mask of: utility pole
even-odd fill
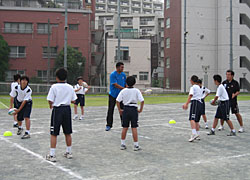
[[[187,8],[186,0],[184,0],[184,93],[186,93],[186,40],[187,36],[186,23],[186,6]]]
[[[64,34],[64,68],[67,69],[67,38],[68,22],[68,11],[67,13],[68,9],[68,0],[65,0],[65,24],[64,31],[65,29]]]
[[[51,30],[50,25],[50,19],[48,19],[48,45],[47,50],[48,58],[48,62],[47,77],[47,82],[49,85],[50,81],[50,59],[51,55],[50,40],[50,28]]]
[[[230,0],[230,69],[233,70],[233,9],[232,0]]]
[[[118,41],[117,56],[117,61],[120,61],[121,60],[120,47],[121,49],[120,44],[121,43],[120,40],[121,42],[120,35],[121,26],[120,17],[120,0],[118,0],[118,11],[117,9],[118,15]]]

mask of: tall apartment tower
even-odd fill
[[[121,13],[130,14],[158,14],[156,13],[162,14],[163,4],[160,0],[121,0]],[[117,8],[118,4],[117,0],[96,0],[96,12],[99,13],[112,13],[117,12]]]
[[[215,91],[216,88],[213,82],[213,74],[220,74],[225,79],[226,70],[230,69],[230,22],[232,20],[233,26],[232,30],[233,34],[232,38],[233,58],[233,69],[235,72],[235,79],[240,82],[241,89],[250,91],[250,85],[248,80],[250,77],[250,0],[233,0],[232,11],[233,16],[230,19],[230,0],[199,0],[186,0],[186,32],[184,32],[184,10],[185,0],[165,0],[164,3],[164,47],[164,84],[165,88],[175,89],[184,91],[184,81],[186,81],[186,89],[188,92],[190,85],[189,80],[192,75],[195,74],[203,80],[203,84],[209,88]],[[186,37],[186,79],[184,79],[184,37]]]

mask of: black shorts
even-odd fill
[[[232,114],[236,114],[239,113],[239,108],[237,103],[238,102],[234,100],[230,100],[229,103],[230,103],[230,107]]]
[[[60,134],[60,126],[62,125],[64,135],[65,134],[72,134],[72,127],[71,114],[71,110],[70,106],[62,106],[58,107],[54,107],[52,111],[51,119],[50,134],[56,136]]]
[[[228,99],[227,101],[220,101],[219,105],[218,105],[215,117],[216,118],[224,120],[227,120],[225,121],[229,120],[229,117],[230,107]]]
[[[199,122],[200,121],[201,113],[202,103],[200,101],[196,100],[192,100],[191,103],[189,118],[190,121],[193,120],[196,122]]]
[[[17,97],[15,97],[14,100],[14,108],[18,109],[16,108],[18,108],[18,104]]]
[[[203,98],[201,101],[202,102],[201,109],[201,115],[205,115],[205,102]]]
[[[138,112],[137,107],[131,106],[124,106],[122,117],[122,127],[127,128],[130,126],[130,121],[131,123],[131,128],[137,128],[138,126]]]
[[[21,110],[17,115],[17,119],[18,121],[22,121],[26,118],[30,118],[32,107],[32,100],[28,101],[27,101],[23,108]],[[16,106],[17,110],[21,105],[23,103],[16,100],[16,104],[17,102]]]
[[[80,103],[80,106],[85,106],[85,95],[81,94],[77,94],[77,99],[74,104],[77,105]]]

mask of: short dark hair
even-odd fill
[[[126,82],[129,87],[133,87],[135,85],[136,81],[135,77],[133,76],[129,76],[128,78],[127,76]]]
[[[29,84],[29,77],[24,75],[25,76],[21,76],[20,81],[25,80],[27,80]]]
[[[59,80],[64,81],[67,79],[67,73],[68,73],[66,69],[62,68],[58,68],[60,69],[57,69],[56,74],[56,76]]]
[[[21,78],[21,75],[19,74],[15,74],[13,77],[14,81],[19,81],[17,80]]]
[[[191,77],[191,80],[195,83],[197,83],[198,79],[199,79],[198,76],[194,75]]]
[[[235,74],[233,70],[227,70],[227,73],[230,73],[233,77],[234,75]]]
[[[221,83],[222,79],[223,78],[219,75],[217,74],[213,76],[214,81],[216,81],[220,83]]]
[[[125,64],[121,62],[117,62],[116,64],[116,68],[118,68],[122,65],[123,65]]]
[[[198,79],[197,83],[202,84],[202,80],[200,79]]]
[[[76,81],[83,80],[83,77],[81,76],[80,76],[76,79],[78,80]]]

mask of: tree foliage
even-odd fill
[[[86,58],[82,56],[82,53],[75,49],[69,46],[67,48],[67,65],[68,75],[67,82],[71,84],[74,84],[78,81],[76,80],[78,76],[82,76],[84,72],[84,70]],[[57,69],[63,67],[64,67],[64,49],[60,51],[55,63],[55,69]],[[81,65],[78,64],[81,63]]]
[[[9,63],[9,57],[10,49],[7,42],[5,41],[1,35],[0,36],[0,81],[4,81],[6,76],[6,73],[4,73],[8,70],[9,66],[8,61]]]

